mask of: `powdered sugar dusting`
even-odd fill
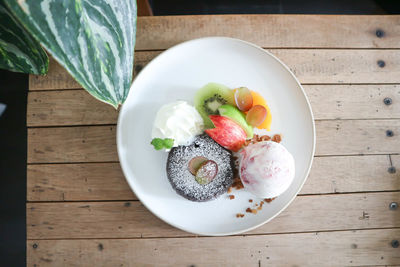
[[[171,184],[177,193],[190,200],[195,201],[205,201],[213,199],[227,191],[228,187],[233,183],[233,160],[231,152],[221,147],[208,136],[204,134],[196,137],[193,143],[188,146],[179,146],[172,149],[169,153],[167,164],[167,175]],[[195,178],[190,172],[188,168],[189,161],[196,156],[202,156],[217,163],[218,167],[218,173],[210,183],[203,185],[196,182]]]

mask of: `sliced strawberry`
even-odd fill
[[[228,149],[237,152],[244,144],[247,136],[244,130],[236,123],[229,118],[217,115],[210,115],[209,117],[213,123],[216,128],[210,129],[204,131],[215,141],[222,146]]]

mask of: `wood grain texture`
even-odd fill
[[[56,62],[54,58],[50,57],[49,70],[46,76],[32,75],[29,76],[29,90],[38,90],[61,89],[73,89],[82,88],[82,86],[73,79],[65,69]],[[160,51],[151,51],[147,52],[136,52],[134,56],[134,76],[152,59],[162,52]]]
[[[270,49],[268,51],[280,58],[294,73],[301,83],[315,83],[319,84],[340,83],[371,83],[375,84],[386,83],[400,83],[400,66],[398,63],[400,60],[400,50],[379,50],[375,49],[371,50],[305,49]],[[54,59],[50,59],[51,63],[49,73],[45,76],[30,76],[29,90],[65,89],[82,88],[79,84],[73,81],[72,77],[64,70],[59,66],[52,71],[51,67],[58,63],[54,63]],[[148,51],[135,53],[135,70],[134,74],[136,74],[152,59],[162,51]],[[377,63],[381,60],[385,62],[385,67],[380,67]]]
[[[400,153],[400,120],[331,120],[327,121],[316,121],[316,134],[317,138],[316,155],[351,155],[360,154],[396,154]],[[388,137],[387,134],[388,129],[393,132],[393,136]]]
[[[196,38],[208,36],[227,36],[242,39],[256,44],[262,47],[298,48],[302,47],[325,48],[400,48],[400,16],[359,16],[343,15],[337,16],[327,15],[219,15],[214,16],[173,16],[138,18],[137,39],[136,50],[165,49],[181,42]],[[377,37],[376,30],[382,30],[383,36]]]
[[[104,105],[104,103],[97,100],[84,90],[66,90],[62,91],[30,92],[28,94],[27,119],[27,127],[37,126],[82,125],[108,124],[112,123],[116,124],[118,116],[118,111],[114,109],[111,105]]]
[[[398,63],[400,60],[400,50],[340,50],[292,49],[290,50],[276,49],[269,51],[285,63],[292,71],[301,83],[316,83],[320,84],[339,83],[372,83],[376,84],[385,83],[400,83],[400,66]],[[379,61],[383,61],[385,65],[381,68],[378,64]]]
[[[303,86],[310,101],[315,119],[319,120],[324,119],[382,119],[387,118],[389,119],[400,118],[400,85],[305,85]],[[385,98],[392,98],[392,105],[386,105],[383,103]]]
[[[395,238],[400,239],[400,230],[396,229],[386,230],[369,230],[334,232],[310,233],[259,236],[210,237],[196,238],[147,239],[139,239],[49,240],[28,240],[27,245],[27,266],[68,266],[72,265],[87,266],[241,266],[352,266],[390,264],[388,265],[400,264],[399,249],[390,247],[390,242]]]
[[[311,103],[315,119],[369,119],[400,118],[400,85],[303,85]],[[62,91],[52,91],[28,92],[28,99],[27,122],[28,127],[47,126],[84,125],[109,124],[116,124],[118,115],[116,110],[96,100],[84,90],[64,90]],[[392,105],[385,105],[383,101],[386,98],[392,98]]]
[[[135,200],[137,199],[128,185],[123,174],[119,163],[89,163],[85,164],[52,164],[28,165],[27,170],[27,201],[68,201],[91,200]]]
[[[28,163],[65,162],[93,162],[116,161],[118,160],[116,145],[116,137],[115,139],[116,130],[116,126],[91,126],[89,127],[38,128],[28,129]]]
[[[50,164],[28,165],[27,172],[27,201],[80,201],[103,200],[136,200],[123,175],[119,163],[87,163],[85,164]],[[314,158],[313,166],[309,176],[300,194],[346,193],[351,192],[384,191],[400,190],[400,172],[389,173],[388,169],[392,164],[400,171],[400,155],[392,155],[390,160],[388,155],[369,156],[318,157]]]
[[[386,155],[381,155],[377,156],[373,155],[365,156],[323,157],[315,157],[310,174],[300,193],[301,194],[336,193],[356,192],[400,190],[400,172],[392,173],[388,172],[388,167],[393,166],[400,170],[400,155],[391,155],[390,158]]]
[[[54,59],[50,59],[50,69],[47,76],[30,76],[27,113],[28,141],[27,200],[36,202],[27,203],[27,266],[78,266],[157,266],[161,265],[194,266],[343,266],[400,265],[400,248],[391,247],[391,240],[400,240],[400,210],[389,210],[390,202],[400,203],[400,35],[400,16],[250,15],[205,16],[139,17],[134,72],[135,76],[149,62],[164,50],[184,41],[204,36],[229,36],[249,41],[267,49],[288,65],[303,85],[310,100],[316,120],[317,139],[316,154],[311,172],[300,194],[290,206],[272,221],[242,236],[222,237],[197,237],[172,227],[154,216],[140,203],[130,189],[121,171],[118,161],[115,139],[117,112],[89,96]],[[389,106],[382,103],[387,96],[394,102]],[[392,130],[393,136],[387,136],[387,130]],[[389,172],[388,167],[394,167],[395,172]]]
[[[62,239],[77,238],[116,238],[188,236],[189,234],[166,224],[154,216],[139,202],[102,202],[56,203],[27,203],[27,239],[45,239],[58,238]],[[400,227],[400,210],[390,210],[388,205],[392,202],[400,202],[400,192],[341,194],[334,195],[298,196],[292,204],[277,217],[268,223],[248,233],[250,234],[281,233],[313,231]],[[267,204],[262,211],[269,209]],[[258,216],[252,214],[248,214],[245,216]]]
[[[116,126],[85,126],[83,127],[32,128],[28,129],[28,163],[95,162],[101,162],[118,161],[115,137]],[[316,121],[317,140],[316,155],[347,155],[370,154],[395,154],[400,153],[400,120],[330,120],[328,121]],[[391,138],[386,136],[386,130],[392,130],[394,134]]]

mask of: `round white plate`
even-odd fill
[[[221,37],[209,37],[184,42],[169,49],[155,58],[142,70],[133,83],[129,94],[119,114],[117,133],[117,143],[120,162],[127,181],[138,198],[153,214],[170,224],[185,231],[202,235],[228,235],[241,233],[255,228],[269,221],[287,207],[300,190],[308,175],[313,159],[315,143],[315,128],[311,108],[303,89],[295,77],[281,61],[266,51],[250,43],[236,39]],[[170,185],[166,175],[166,167],[167,153],[154,150],[150,144],[152,126],[157,110],[164,104],[178,100],[185,100],[192,104],[196,90],[210,82],[217,82],[232,88],[244,86],[260,93],[266,99],[272,114],[271,134],[278,133],[282,135],[282,143],[294,156],[296,167],[296,175],[293,183],[287,191],[270,203],[266,203],[256,215],[245,212],[246,208],[251,207],[256,203],[262,201],[249,193],[244,189],[232,192],[236,199],[229,200],[226,193],[215,200],[199,203],[190,201],[177,194]],[[245,213],[245,218],[236,218],[237,213]],[[249,203],[248,199],[253,199],[254,203]]]

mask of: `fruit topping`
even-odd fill
[[[207,160],[207,161],[203,163],[197,171],[195,179],[198,183],[203,185],[207,184],[212,181],[217,174],[218,172],[218,166],[216,162],[211,160]]]
[[[253,99],[253,105],[261,105],[265,107],[267,111],[267,115],[266,119],[262,122],[263,123],[256,128],[260,129],[265,129],[268,131],[270,131],[271,121],[272,123],[272,118],[270,110],[264,98],[259,94],[257,92],[251,91],[251,92]]]
[[[233,91],[229,88],[223,85],[215,83],[209,83],[197,91],[194,99],[194,103],[195,107],[202,117],[204,121],[205,128],[211,128],[214,126],[208,116],[211,115],[218,115],[218,108],[222,105],[228,104],[235,105],[235,101]]]
[[[220,145],[228,149],[236,152],[243,146],[246,140],[246,134],[244,130],[236,123],[232,120],[223,116],[213,115],[208,116],[216,128],[210,129],[206,129],[205,132],[216,142]]]
[[[250,126],[246,121],[246,119],[245,114],[235,107],[230,105],[223,105],[218,108],[219,114],[230,119],[237,123],[240,127],[241,126],[246,133],[247,134],[247,138],[249,139],[253,137],[253,127]]]
[[[188,164],[188,168],[191,174],[196,175],[196,174],[198,170],[201,166],[204,163],[208,160],[207,158],[200,156],[198,156],[191,159]]]
[[[253,97],[250,90],[248,88],[244,87],[237,88],[234,94],[236,104],[238,108],[242,111],[248,111],[253,105]]]
[[[246,116],[246,121],[252,126],[256,127],[262,124],[266,118],[267,116],[267,110],[264,106],[260,105],[255,105],[249,110]]]

